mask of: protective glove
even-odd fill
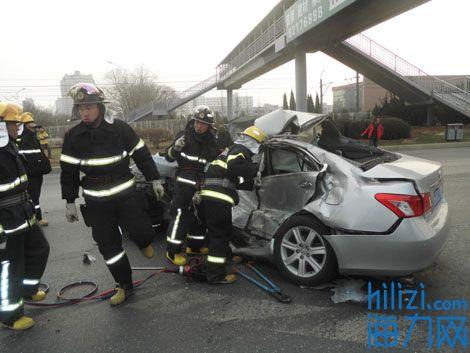
[[[78,214],[75,204],[76,203],[67,203],[66,206],[66,218],[68,222],[72,223],[76,221],[78,222],[79,221]]]
[[[262,172],[258,171],[256,177],[254,179],[254,185],[257,189],[258,188],[261,186],[261,173]]]
[[[185,145],[185,139],[184,135],[183,135],[175,141],[174,145],[174,149],[179,152],[182,150]]]
[[[158,179],[152,181],[152,188],[154,192],[157,199],[157,201],[162,199],[164,194],[164,188],[162,185],[160,180]]]
[[[199,191],[195,193],[192,199],[194,205],[196,206],[200,204],[202,200],[201,194]]]

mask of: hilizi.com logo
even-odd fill
[[[427,301],[425,285],[421,282],[418,289],[411,289],[398,282],[382,283],[381,288],[373,289],[372,283],[369,281],[367,301],[370,314],[368,314],[368,348],[407,348],[418,326],[425,327],[427,347],[438,349],[450,348],[451,350],[468,348],[468,301],[464,299],[440,300]]]

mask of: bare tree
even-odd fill
[[[149,104],[155,101],[160,102],[165,102],[169,100],[177,98],[176,92],[173,88],[158,83],[157,76],[142,65],[132,70],[128,70],[121,68],[115,68],[104,75],[108,85],[106,92],[111,101],[113,101],[111,108],[117,112],[121,116],[127,116],[129,112]]]

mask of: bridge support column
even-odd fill
[[[307,73],[306,66],[306,52],[298,52],[295,56],[295,83],[296,91],[295,89],[296,107],[296,111],[307,112],[307,81],[306,77]]]
[[[227,114],[228,122],[229,122],[234,119],[233,93],[233,90],[231,89],[227,89]]]
[[[433,126],[435,122],[435,117],[434,106],[432,105],[428,105],[427,108],[427,126]]]

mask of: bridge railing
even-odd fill
[[[217,69],[217,79],[219,83],[224,80],[234,73],[234,72],[273,44],[275,40],[285,33],[285,18],[283,16],[278,19],[251,43],[232,59],[227,63],[221,64]]]
[[[363,34],[357,34],[343,42],[359,50],[364,54],[376,60],[401,76],[405,79],[415,83],[418,87],[431,96],[435,96],[454,104],[469,111],[470,111],[470,92],[464,90],[456,86],[437,77],[429,75],[414,65],[405,60]]]

